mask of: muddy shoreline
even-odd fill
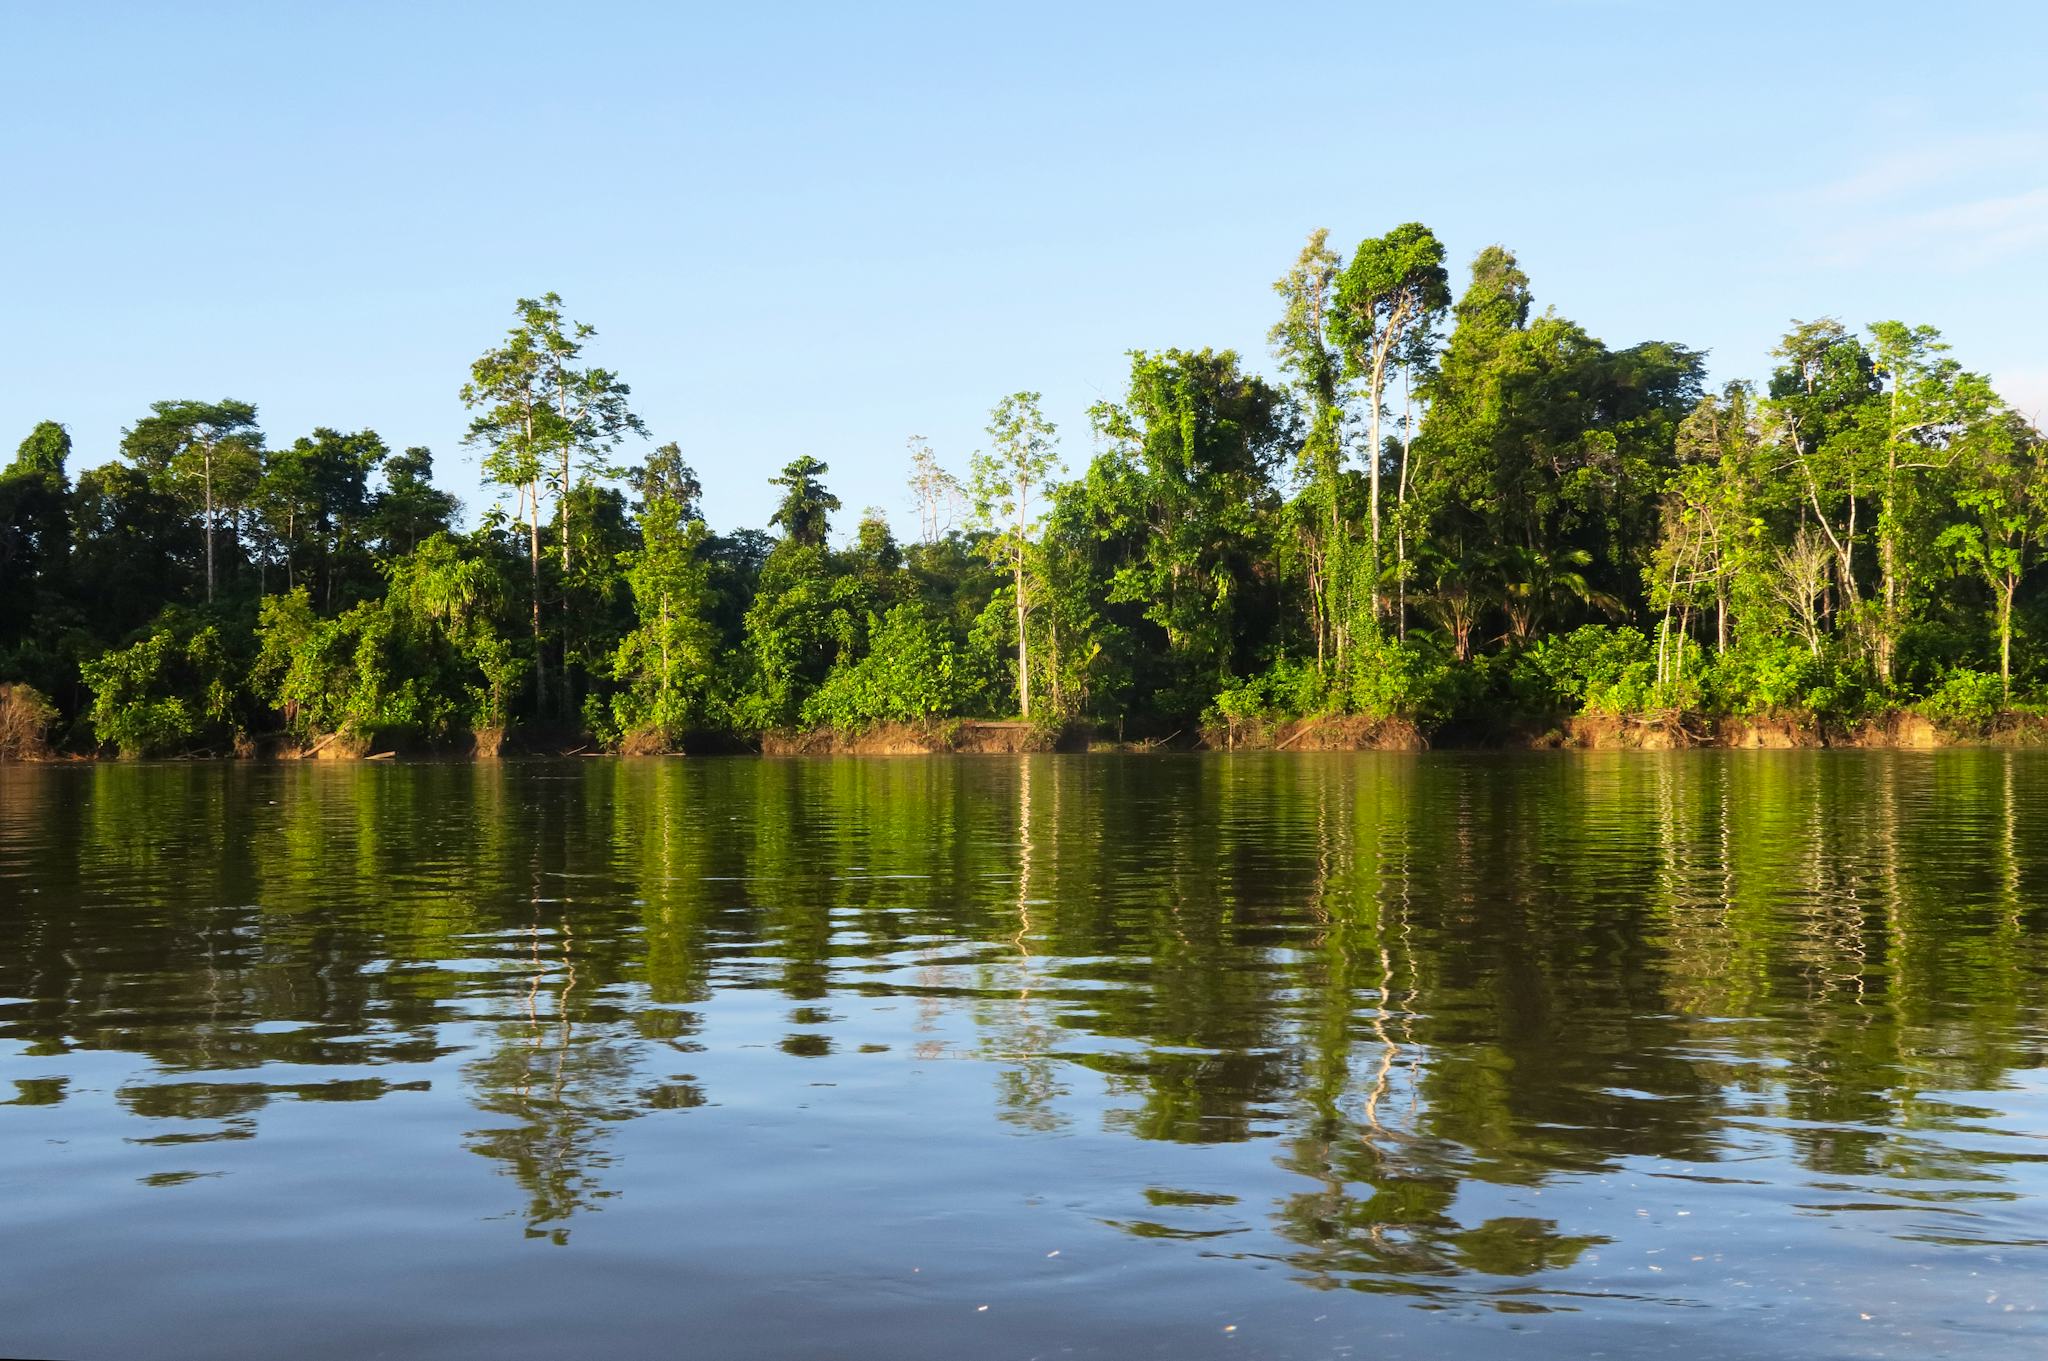
[[[852,732],[824,728],[765,732],[754,737],[704,733],[668,750],[629,743],[622,752],[569,733],[490,733],[459,745],[417,748],[376,744],[351,735],[330,734],[305,742],[277,737],[243,742],[235,751],[205,752],[158,759],[371,762],[399,759],[480,760],[605,756],[752,755],[771,757],[1014,755],[1042,753],[1291,752],[1494,750],[1870,749],[2011,748],[2048,747],[2048,715],[2007,712],[1975,732],[1953,729],[1907,709],[1848,723],[1829,723],[1807,715],[1720,717],[1691,714],[1566,716],[1552,720],[1506,719],[1493,726],[1462,724],[1429,733],[1408,720],[1339,715],[1215,725],[1134,741],[1083,724],[1056,728],[1015,721],[959,720],[887,724]],[[25,763],[92,762],[116,757],[56,752]]]

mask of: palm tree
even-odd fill
[[[1581,570],[1592,563],[1592,554],[1581,547],[1555,551],[1511,545],[1494,554],[1492,565],[1500,602],[1509,622],[1508,636],[1518,647],[1529,642],[1540,623],[1559,606],[1573,600],[1613,616],[1622,612],[1621,601],[1592,587]]]
[[[1418,546],[1411,562],[1424,588],[1413,597],[1424,611],[1441,625],[1450,638],[1457,661],[1469,661],[1472,653],[1471,638],[1483,604],[1472,557],[1454,547],[1449,551],[1427,544]]]

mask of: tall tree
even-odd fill
[[[617,646],[612,665],[613,677],[626,687],[613,701],[615,720],[638,748],[673,748],[687,732],[706,726],[718,638],[709,620],[710,574],[701,552],[709,534],[695,506],[695,479],[673,444],[658,449],[641,476],[640,547],[623,555],[638,623]]]
[[[1043,416],[1038,392],[1017,392],[1002,399],[992,411],[986,429],[994,449],[975,453],[967,486],[977,525],[990,531],[988,552],[1011,570],[1015,595],[1019,712],[1026,719],[1030,713],[1030,678],[1027,623],[1030,610],[1026,578],[1026,564],[1039,513],[1032,508],[1034,492],[1042,501],[1049,493],[1047,485],[1060,464],[1054,440],[1057,428]]]
[[[460,389],[463,405],[479,412],[472,420],[464,443],[485,448],[481,471],[487,480],[515,491],[527,519],[530,622],[536,712],[546,710],[547,681],[543,641],[540,528],[539,508],[544,460],[554,444],[553,418],[546,388],[547,360],[535,328],[525,321],[530,300],[520,300],[521,323],[511,329],[504,344],[487,351],[472,364],[470,381]]]
[[[219,402],[165,401],[152,404],[151,414],[123,433],[122,452],[138,465],[161,478],[200,508],[205,545],[206,601],[213,602],[216,589],[216,540],[219,510],[240,508],[259,483],[263,437],[257,426],[257,409],[249,403],[225,399]]]
[[[288,588],[297,584],[299,560],[309,557],[318,577],[318,606],[327,611],[336,607],[336,580],[347,574],[353,558],[360,574],[368,579],[367,564],[360,561],[371,502],[367,479],[389,452],[378,435],[370,430],[346,433],[323,427],[283,448],[271,451],[264,463],[258,505],[267,535],[284,559]],[[374,578],[356,583],[367,588]]]
[[[842,508],[839,499],[825,489],[821,479],[830,466],[806,454],[788,463],[779,475],[769,479],[772,485],[784,487],[784,494],[769,523],[780,526],[791,543],[823,548],[828,534],[830,513]]]
[[[1959,517],[1938,536],[1937,545],[1948,552],[1959,571],[1978,577],[1990,591],[1993,607],[1992,629],[1997,642],[2002,693],[2010,702],[2015,605],[2022,583],[2048,541],[2048,439],[2017,414],[2005,412],[1997,419],[1981,423],[1963,443],[1961,476],[1954,496]]]
[[[1427,329],[1450,303],[1443,245],[1425,225],[1410,222],[1360,244],[1338,279],[1331,329],[1341,347],[1351,376],[1365,381],[1369,431],[1369,512],[1375,594],[1382,562],[1381,470],[1385,455],[1381,434],[1387,372],[1416,328]]]
[[[630,388],[614,372],[600,367],[577,368],[585,343],[597,334],[592,326],[565,319],[560,295],[550,291],[537,299],[523,298],[515,303],[518,317],[504,344],[485,353],[472,366],[471,381],[461,390],[465,405],[482,411],[472,422],[467,441],[486,446],[485,475],[499,484],[523,489],[529,517],[536,703],[545,709],[545,667],[539,663],[542,644],[539,506],[544,478],[552,481],[559,527],[559,558],[565,581],[573,574],[573,489],[579,472],[602,480],[617,475],[607,456],[630,434],[645,435],[645,425],[629,407]],[[571,605],[566,591],[561,601],[565,619]],[[563,695],[570,693],[565,673]]]
[[[561,296],[551,291],[538,300],[520,300],[521,323],[533,336],[541,356],[542,390],[551,402],[553,419],[546,426],[554,457],[555,492],[560,518],[562,565],[565,576],[572,571],[572,538],[568,505],[579,464],[583,474],[602,480],[617,476],[619,470],[610,463],[609,456],[629,434],[645,437],[647,427],[628,405],[631,389],[615,372],[599,367],[577,368],[585,343],[596,335],[594,326],[564,319]]]
[[[72,518],[65,464],[72,446],[67,430],[55,421],[43,421],[34,428],[0,476],[0,668],[17,671],[26,668],[18,653],[9,667],[6,653],[34,633],[52,634],[66,612]]]
[[[415,550],[422,540],[448,529],[460,508],[457,498],[432,484],[433,455],[426,446],[414,446],[384,456],[380,469],[384,485],[373,497],[368,528],[377,541],[379,553],[386,561]]]
[[[1245,374],[1232,351],[1133,352],[1129,392],[1124,404],[1099,403],[1089,412],[1099,438],[1110,447],[1090,465],[1085,490],[1108,604],[1134,610],[1161,643],[1141,683],[1164,718],[1194,719],[1238,665],[1270,640],[1279,616],[1267,567],[1277,497],[1271,475],[1295,433],[1284,396],[1256,375]]]
[[[1880,478],[1871,448],[1872,408],[1880,388],[1867,350],[1836,320],[1825,318],[1812,322],[1795,322],[1772,353],[1783,361],[1770,379],[1769,399],[1760,406],[1767,439],[1784,453],[1798,494],[1833,555],[1834,619],[1855,629],[1869,648],[1872,626],[1863,607],[1864,595],[1856,566],[1863,504]]]
[[[702,521],[703,516],[701,508],[702,486],[696,470],[683,458],[679,444],[671,442],[653,449],[642,465],[626,474],[638,500],[640,513],[645,516],[656,502],[665,501],[673,504],[682,519]]]
[[[1330,336],[1335,284],[1343,267],[1341,257],[1327,246],[1327,228],[1313,229],[1294,266],[1272,286],[1283,300],[1283,314],[1268,335],[1282,370],[1292,379],[1308,417],[1299,461],[1319,510],[1309,522],[1321,526],[1320,543],[1312,543],[1308,552],[1309,582],[1319,673],[1332,657],[1341,663],[1348,612],[1340,604],[1345,546],[1340,517],[1343,407],[1341,390],[1342,358]]]
[[[1988,383],[1943,355],[1947,348],[1934,328],[1884,320],[1870,325],[1872,367],[1882,387],[1885,413],[1877,531],[1880,578],[1874,660],[1881,685],[1892,684],[1896,651],[1912,605],[1914,566],[1909,539],[1915,517],[1919,474],[1946,467],[1953,461],[1956,436],[1997,406]]]
[[[911,472],[908,482],[918,512],[921,541],[928,546],[936,544],[950,526],[950,514],[963,495],[959,480],[940,465],[935,454],[923,436],[913,435],[907,440],[911,458]]]

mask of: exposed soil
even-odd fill
[[[1848,725],[1830,724],[1804,712],[1716,719],[1694,714],[1564,716],[1549,722],[1527,718],[1425,732],[1410,720],[1344,715],[1239,722],[1145,740],[1114,740],[1082,725],[1057,730],[1017,721],[959,720],[880,724],[854,733],[821,728],[764,732],[755,744],[728,734],[694,734],[677,741],[651,731],[626,734],[618,753],[629,756],[755,753],[774,756],[1005,754],[1063,751],[1146,753],[1159,751],[1324,752],[1365,751],[1416,752],[1431,749],[1558,749],[1659,751],[1701,747],[1756,749],[1822,748],[1930,749],[1954,746],[2048,747],[2048,713],[2007,713],[1976,729],[1951,728],[1913,711],[1894,711]],[[456,746],[409,754],[459,759],[610,754],[594,741],[562,732],[508,732],[489,728]],[[352,734],[330,734],[307,740],[278,735],[239,742],[232,756],[329,761],[389,759],[398,754]],[[19,754],[0,747],[0,759],[92,760],[93,756],[49,750]]]
[[[962,720],[947,720],[924,723],[887,723],[851,733],[828,728],[763,733],[761,740],[761,754],[775,756],[981,754],[1014,754],[1055,750],[1060,744],[1057,735],[1029,723]]]
[[[1271,722],[1257,720],[1204,729],[1199,746],[1205,749],[1229,751],[1422,751],[1432,745],[1416,724],[1400,718],[1378,719],[1360,715],[1331,715]]]

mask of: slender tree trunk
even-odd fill
[[[2003,701],[2010,704],[2010,660],[2013,605],[2018,580],[2009,573],[2001,591],[1999,603],[2000,655],[2000,672]]]
[[[571,564],[570,507],[570,459],[566,450],[563,455],[558,497],[559,516],[561,523],[561,555],[565,584],[569,575]]]
[[[1371,374],[1369,398],[1370,404],[1369,494],[1370,539],[1372,550],[1370,566],[1371,580],[1369,584],[1373,602],[1373,613],[1376,624],[1381,613],[1380,571],[1381,561],[1381,410],[1387,348],[1391,345],[1393,333],[1390,328],[1389,337],[1374,356]]]
[[[1348,629],[1345,622],[1343,593],[1346,585],[1344,568],[1346,547],[1342,535],[1339,509],[1340,471],[1336,444],[1333,438],[1325,451],[1327,476],[1325,482],[1330,520],[1330,537],[1325,556],[1325,576],[1329,603],[1325,612],[1331,635],[1336,666],[1341,671],[1347,651]]]
[[[211,605],[215,596],[215,510],[213,496],[212,467],[212,450],[207,448],[203,457],[204,514],[207,601]]]
[[[1030,696],[1026,622],[1025,569],[1027,510],[1029,483],[1021,475],[1017,482],[1017,539],[1014,556],[1014,584],[1016,600],[1020,717],[1029,718]]]
[[[1065,702],[1065,694],[1061,680],[1061,654],[1056,612],[1048,618],[1049,645],[1051,649],[1049,674],[1052,682],[1052,695],[1056,713],[1061,714],[1072,712]]]
[[[1028,720],[1030,709],[1030,690],[1026,635],[1026,614],[1023,552],[1021,546],[1015,558],[1015,582],[1018,648],[1020,716]]]
[[[1412,363],[1404,365],[1404,411],[1401,464],[1397,484],[1396,510],[1397,562],[1397,637],[1405,643],[1407,617],[1406,613],[1405,504],[1410,475],[1414,410],[1412,384]]]
[[[537,476],[530,488],[529,518],[530,538],[531,629],[534,648],[536,716],[544,716],[546,703],[545,659],[542,640],[542,615],[540,573],[540,542],[538,524],[539,480]]]
[[[1875,663],[1880,683],[1888,686],[1891,681],[1898,615],[1896,465],[1896,446],[1888,441],[1886,477],[1881,502],[1879,532],[1879,549],[1881,581],[1881,603],[1878,633],[1873,650]]]
[[[570,575],[571,559],[570,504],[569,489],[570,467],[569,454],[565,451],[563,456],[562,473],[558,498],[558,508],[561,528],[562,592],[561,604],[562,624],[562,665],[559,685],[563,718],[575,717],[575,694],[568,656],[574,616],[571,603]]]

